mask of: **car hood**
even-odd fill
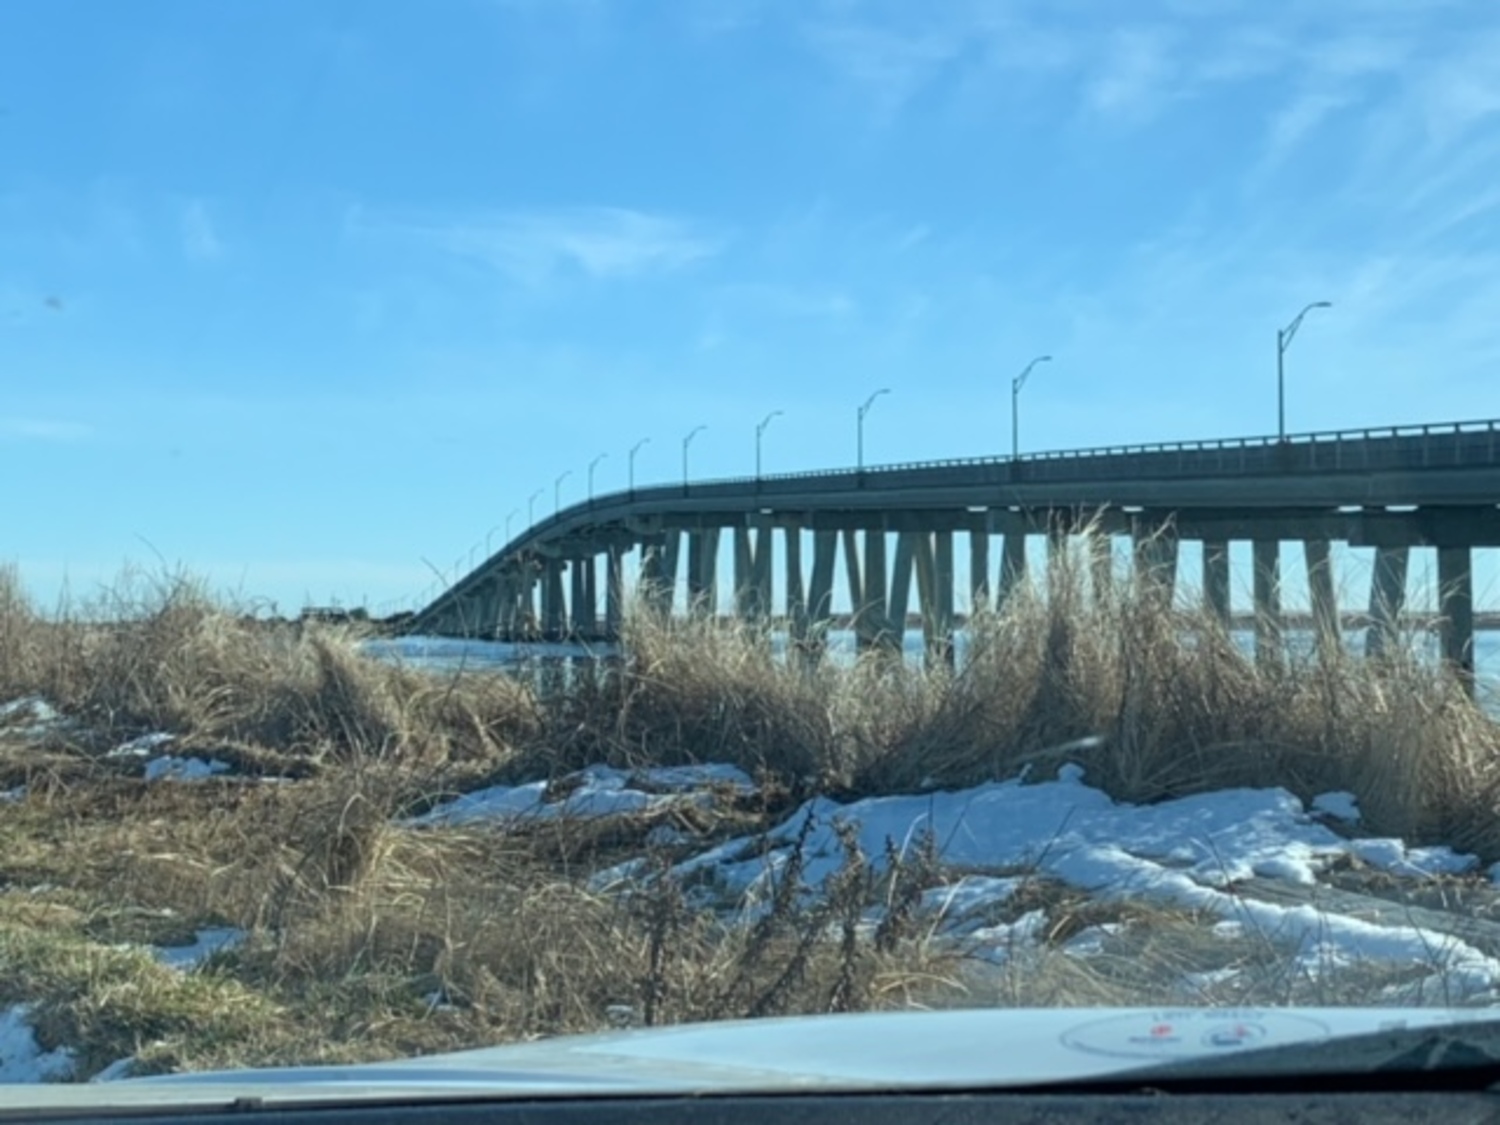
[[[854,1014],[720,1022],[554,1039],[374,1064],[275,1068],[175,1075],[78,1086],[9,1087],[0,1093],[0,1115],[30,1108],[216,1105],[251,1098],[264,1104],[455,1097],[520,1097],[1025,1088],[1097,1081],[1182,1063],[1244,1057],[1247,1051],[1325,1042],[1368,1033],[1496,1020],[1496,1013],[1479,1010],[1307,1008],[1249,1009],[1062,1009],[1052,1008]]]

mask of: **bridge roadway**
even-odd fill
[[[733,534],[734,604],[745,617],[784,613],[796,637],[810,636],[837,612],[854,614],[862,644],[891,643],[906,614],[913,575],[930,644],[951,653],[954,532],[969,534],[972,596],[1003,598],[1025,572],[1025,537],[1041,533],[1058,542],[1090,520],[1105,536],[1130,535],[1137,563],[1170,585],[1176,573],[1177,544],[1185,539],[1204,543],[1203,590],[1209,607],[1228,620],[1230,541],[1252,541],[1254,594],[1268,652],[1277,642],[1281,541],[1301,540],[1305,547],[1316,618],[1338,620],[1327,550],[1331,540],[1377,548],[1370,602],[1372,652],[1386,643],[1404,604],[1408,553],[1412,546],[1437,547],[1446,655],[1462,668],[1472,667],[1472,548],[1500,546],[1500,420],[1295,435],[1077,450],[994,458],[973,458],[652,486],[578,502],[531,526],[411,617],[408,632],[455,636],[614,636],[621,624],[625,554],[638,550],[640,583],[655,607],[671,613],[676,589],[685,587],[688,609],[716,606],[721,531]],[[771,606],[772,536],[781,530],[785,607]],[[841,544],[850,604],[835,610],[832,577]],[[1001,564],[991,586],[989,546],[1002,536]],[[803,532],[812,533],[812,573],[802,566]],[[599,616],[599,558],[605,561],[603,620]],[[677,575],[683,537],[687,539],[685,583]],[[893,563],[887,567],[887,535],[896,535]]]

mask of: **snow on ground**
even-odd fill
[[[0,802],[19,802],[24,800],[27,794],[27,788],[24,784],[5,791],[0,791]]]
[[[147,758],[154,752],[174,740],[174,735],[163,732],[153,732],[138,737],[121,744],[110,751],[106,756],[111,758],[132,757]]]
[[[549,782],[538,781],[516,786],[496,786],[468,793],[407,821],[410,826],[456,825],[529,819],[590,818],[641,812],[685,802],[711,803],[711,789],[726,788],[743,793],[754,792],[754,782],[739,768],[721,763],[689,766],[659,767],[630,771],[601,766],[590,767],[564,780],[569,790],[564,798],[548,802]]]
[[[39,696],[27,696],[0,704],[0,727],[7,735],[30,740],[43,739],[52,734],[63,732],[72,726],[72,721],[58,711],[50,702]]]
[[[245,935],[243,931],[232,927],[210,927],[198,930],[194,941],[191,945],[153,947],[152,951],[157,960],[170,967],[187,971],[195,968],[218,952],[235,948],[244,941]]]
[[[36,1041],[34,1033],[28,1019],[30,1008],[26,1005],[15,1005],[0,1010],[0,1084],[33,1083],[59,1080],[70,1076],[73,1065],[73,1053],[62,1047],[52,1051],[43,1051]]]
[[[143,775],[148,783],[162,780],[181,781],[200,781],[228,771],[232,767],[216,759],[186,758],[163,756],[147,761]]]
[[[1316,797],[1312,804],[1312,811],[1352,825],[1359,823],[1360,815],[1357,800],[1354,795],[1345,791],[1336,791],[1322,794]]]
[[[1304,810],[1300,801],[1284,789],[1224,790],[1143,806],[1118,803],[1083,782],[1082,769],[1068,765],[1055,781],[1023,785],[1018,779],[962,791],[871,798],[845,805],[823,798],[808,802],[764,839],[732,839],[676,866],[677,874],[699,884],[698,894],[721,901],[763,900],[770,880],[784,866],[807,817],[815,817],[805,841],[803,878],[810,886],[836,872],[844,857],[836,832],[836,821],[858,825],[857,838],[871,864],[883,867],[887,840],[906,851],[930,830],[944,866],[968,870],[1020,870],[1045,875],[1102,899],[1130,899],[1206,913],[1295,950],[1299,966],[1310,973],[1358,963],[1378,962],[1429,966],[1438,971],[1445,996],[1493,997],[1500,988],[1500,963],[1457,939],[1413,926],[1383,926],[1312,907],[1264,903],[1223,889],[1255,875],[1311,885],[1334,858],[1354,854],[1367,863],[1406,877],[1469,871],[1474,858],[1441,848],[1407,849],[1399,840],[1345,840]],[[925,904],[948,913],[945,929],[998,954],[1029,938],[1040,924],[1031,914],[1003,926],[963,925],[963,919],[1013,895],[1018,880],[1009,877],[975,883],[974,877],[928,893]],[[607,873],[616,881],[629,874],[626,866]],[[1430,996],[1439,976],[1424,983]]]

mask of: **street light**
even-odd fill
[[[765,430],[773,419],[783,415],[783,411],[777,410],[768,414],[756,427],[755,462],[755,475],[758,480],[762,474],[762,436]]]
[[[889,388],[883,388],[871,394],[867,400],[858,408],[857,417],[857,467],[862,472],[864,459],[863,452],[863,430],[864,418],[877,398],[890,393]]]
[[[513,510],[507,515],[505,523],[506,541],[509,542],[511,538],[511,530],[512,520],[519,514],[519,510]]]
[[[707,428],[706,424],[696,427],[685,436],[682,442],[682,454],[683,482],[685,489],[688,485],[689,479],[689,470],[688,453],[691,442],[696,435]]]
[[[1277,337],[1278,418],[1278,440],[1286,441],[1284,379],[1284,356],[1303,319],[1314,308],[1332,308],[1331,303],[1327,301],[1318,301],[1307,304],[1290,323],[1287,327],[1278,330]]]
[[[534,526],[535,522],[534,509],[535,503],[537,498],[542,495],[544,489],[538,489],[530,497],[528,503],[528,526]]]
[[[634,472],[635,456],[642,447],[650,442],[650,437],[645,437],[638,441],[630,450],[628,456],[628,477],[629,489],[633,494],[635,476]]]
[[[1019,394],[1033,368],[1039,363],[1051,361],[1052,357],[1044,354],[1033,359],[1020,374],[1013,379],[1012,386],[1012,427],[1013,447],[1012,454],[1013,460],[1019,458],[1019,425],[1018,412]]]
[[[571,470],[566,470],[557,477],[554,484],[555,504],[555,514],[560,513],[560,505],[561,485],[563,481],[571,475]]]
[[[602,452],[589,463],[588,470],[587,496],[590,503],[593,499],[594,485],[594,475],[595,469],[599,462],[608,457],[607,452]]]
[[[484,543],[485,545],[485,553],[487,558],[492,555],[492,539],[493,531],[500,529],[502,525],[497,524],[487,531]],[[507,524],[506,529],[506,538],[509,539],[509,528]]]

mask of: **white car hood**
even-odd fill
[[[1209,1009],[1080,1009],[1055,1008],[879,1013],[722,1022],[554,1039],[386,1063],[329,1067],[294,1067],[165,1076],[81,1086],[8,1087],[0,1091],[0,1113],[31,1107],[223,1104],[251,1097],[264,1103],[489,1096],[512,1097],[1014,1088],[1087,1081],[1177,1062],[1241,1054],[1250,1049],[1313,1043],[1361,1033],[1495,1019],[1498,1013],[1472,1009]]]

